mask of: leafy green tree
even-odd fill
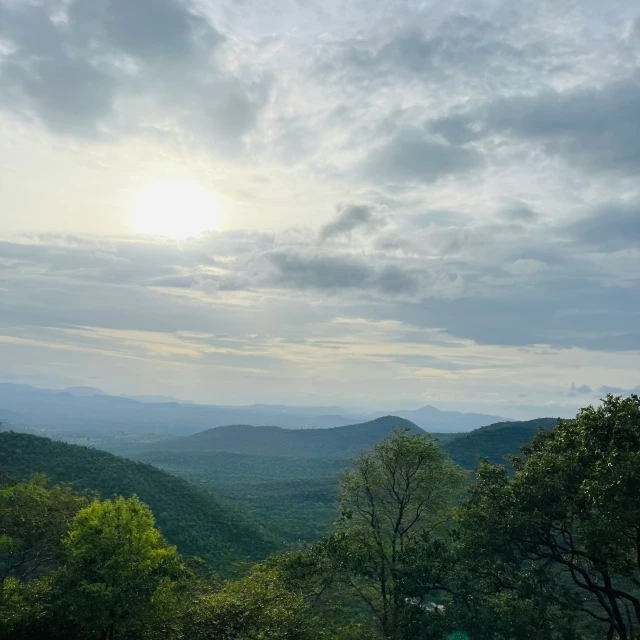
[[[51,584],[46,575],[59,566],[62,550],[61,539],[67,532],[77,512],[88,503],[85,497],[74,494],[68,485],[48,488],[46,478],[41,475],[35,475],[25,483],[6,482],[0,489],[0,638],[23,638],[42,637],[51,605]]]
[[[245,577],[239,580],[225,582],[219,590],[209,594],[202,594],[195,602],[189,616],[191,621],[188,630],[188,637],[194,640],[316,640],[323,637],[321,630],[316,627],[304,599],[286,588],[276,570],[263,567],[256,567]]]
[[[55,567],[60,557],[62,536],[66,534],[77,512],[88,503],[85,497],[75,495],[69,486],[61,485],[47,489],[47,479],[41,475],[34,475],[28,482],[8,484],[0,488],[0,590],[7,579],[14,578],[21,582],[25,582]]]
[[[83,638],[99,637],[103,639],[140,637],[145,625],[153,615],[154,603],[167,603],[167,592],[184,569],[174,547],[169,547],[154,526],[154,520],[150,509],[133,496],[127,500],[121,498],[101,502],[95,501],[78,513],[68,535],[64,540],[64,566],[57,580],[60,607],[66,611],[70,622],[81,632]]]
[[[341,517],[337,523],[335,533],[319,543],[307,553],[304,561],[315,567],[314,590],[316,600],[332,593],[345,591],[368,610],[381,634],[388,639],[408,636],[403,630],[406,615],[426,611],[429,593],[435,598],[443,585],[435,578],[418,586],[414,581],[411,592],[407,591],[409,562],[419,549],[428,550],[432,542],[446,535],[454,505],[465,483],[466,473],[454,464],[428,434],[413,435],[403,431],[395,431],[392,435],[356,460],[353,470],[344,477],[340,493]]]
[[[50,619],[52,590],[50,579],[46,577],[31,580],[25,583],[14,577],[10,577],[5,580],[0,591],[0,637],[4,640],[28,640],[34,638],[49,638],[48,630]]]
[[[537,576],[536,585],[544,589],[547,598],[562,607],[565,612],[577,612],[604,626],[607,637],[631,640],[640,637],[640,400],[636,395],[625,398],[609,395],[598,408],[584,408],[573,421],[560,422],[552,432],[541,432],[513,463],[517,472],[511,480],[503,468],[482,464],[469,501],[462,509],[462,532],[468,544],[484,557],[476,565],[494,570],[494,579],[508,583],[524,571]]]

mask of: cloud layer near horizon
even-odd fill
[[[125,0],[0,1],[0,162],[7,167],[0,220],[11,233],[0,243],[2,348],[15,364],[9,374],[41,380],[58,374],[73,382],[81,365],[113,389],[128,365],[114,364],[129,356],[141,359],[134,378],[150,377],[144,389],[217,399],[202,377],[238,400],[328,398],[360,403],[420,400],[494,408],[506,404],[540,407],[573,406],[597,398],[604,388],[634,389],[638,383],[640,295],[640,12],[632,2],[544,2],[420,3],[408,2],[288,3],[149,0],[146,9]],[[225,200],[225,230],[180,243],[127,235],[129,202],[145,183],[177,176],[195,179]],[[182,383],[171,378],[171,362],[182,372]],[[164,374],[151,361],[167,356]]]

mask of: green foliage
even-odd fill
[[[312,542],[329,532],[338,515],[337,501],[338,493],[338,480],[341,473],[352,465],[352,461],[347,459],[309,458],[304,459],[247,455],[213,452],[181,452],[151,451],[139,454],[137,458],[167,471],[212,488],[219,494],[244,507],[263,521],[268,522],[279,536],[291,542]]]
[[[167,588],[184,570],[174,547],[168,546],[154,526],[154,520],[150,510],[135,497],[126,500],[120,497],[112,501],[95,501],[78,513],[67,536],[63,540],[63,568],[56,577],[56,590],[61,594],[59,603],[71,621],[81,629],[85,637],[127,637],[126,629],[141,627],[150,612],[156,593],[162,588]]]
[[[445,442],[443,447],[454,461],[465,469],[475,470],[480,460],[484,458],[495,464],[506,465],[508,456],[517,454],[522,446],[528,444],[540,430],[551,430],[556,425],[557,420],[550,418],[544,418],[528,421],[498,423],[483,427],[466,434],[459,434],[455,439]]]
[[[51,581],[47,578],[33,579],[28,582],[23,582],[14,577],[10,577],[4,581],[0,590],[0,637],[6,640],[19,640],[31,638],[44,637],[43,633],[51,606]]]
[[[15,578],[22,582],[39,575],[57,564],[59,557],[61,537],[67,530],[76,513],[86,504],[86,498],[75,495],[69,486],[58,486],[48,490],[46,483],[46,477],[36,474],[28,482],[20,484],[10,484],[0,488],[0,589],[7,578]]]
[[[225,583],[222,588],[214,593],[200,596],[194,605],[190,615],[191,622],[188,629],[188,637],[194,640],[319,640],[322,636],[321,630],[316,626],[302,597],[288,590],[281,581],[276,570],[259,567],[240,580]]]
[[[355,463],[354,469],[343,478],[340,495],[342,516],[337,525],[336,534],[316,545],[301,562],[310,564],[316,576],[315,592],[320,593],[337,586],[362,603],[373,617],[381,634],[387,638],[409,638],[405,623],[407,612],[422,611],[419,606],[430,593],[441,590],[440,582],[433,580],[423,583],[418,602],[414,602],[405,588],[407,571],[415,558],[433,548],[438,538],[446,534],[448,522],[455,502],[465,484],[465,473],[453,463],[430,436],[396,431],[371,452],[362,454]]]
[[[273,556],[234,580],[205,579],[202,565],[191,570],[155,527],[152,511],[135,496],[102,501],[74,494],[68,486],[49,487],[40,475],[22,483],[7,483],[0,488],[0,637],[10,640],[91,640],[372,640],[554,640],[637,639],[640,619],[640,397],[608,398],[598,408],[583,409],[573,421],[559,422],[553,430],[541,430],[513,461],[513,472],[484,460],[472,482],[429,435],[397,431],[361,455],[342,477],[339,494],[340,516],[331,533],[304,550]],[[174,496],[194,501],[176,513],[189,514],[209,494],[153,468],[85,449],[18,434],[0,434],[0,463],[16,478],[51,468],[61,477],[107,494],[115,485],[145,490],[159,508],[173,509],[172,499],[157,494],[182,487]],[[233,461],[247,472],[243,489],[256,485],[295,485],[295,478],[308,478],[314,492],[313,478],[329,483],[345,462],[336,459],[322,471],[325,460],[281,458],[254,465],[255,455]],[[479,430],[485,443],[514,425],[495,426]],[[218,480],[223,483],[229,460],[219,459]],[[192,468],[207,477],[205,453]],[[203,521],[227,516],[204,510]],[[213,536],[227,529],[210,528]],[[240,481],[237,472],[227,486]]]
[[[239,508],[221,499],[213,493],[148,465],[124,459],[104,452],[30,435],[8,432],[0,434],[0,467],[17,480],[25,480],[35,472],[42,473],[56,483],[69,483],[81,491],[89,490],[97,492],[102,498],[138,496],[154,513],[159,531],[184,554],[200,556],[218,570],[228,571],[233,563],[240,559],[260,560],[280,547],[278,539],[253,517],[244,514]]]
[[[385,418],[371,423],[321,430],[290,430],[236,426],[213,429],[190,437],[156,443],[130,452],[131,457],[211,488],[224,497],[242,506],[261,520],[267,522],[280,537],[291,542],[313,542],[329,532],[338,515],[338,491],[341,474],[352,466],[354,457],[389,435],[397,419]],[[525,422],[500,423],[479,429],[468,434],[437,434],[438,439],[453,460],[464,468],[475,470],[479,458],[485,456],[494,462],[505,464],[507,454],[517,454],[521,445],[529,442],[540,429],[551,429],[555,423],[551,418]],[[410,433],[424,433],[411,423],[400,421],[399,426],[411,425]],[[242,450],[252,454],[231,453],[226,450]]]
[[[503,469],[482,464],[469,501],[462,510],[463,539],[467,545],[481,553],[488,569],[493,568],[496,577],[515,575],[524,569],[540,573],[537,583],[545,585],[549,597],[568,611],[579,612],[604,623],[609,629],[609,637],[631,638],[640,625],[640,442],[640,400],[636,395],[625,399],[608,396],[600,407],[583,409],[574,420],[560,423],[552,432],[541,432],[514,462],[515,476],[510,480]]]

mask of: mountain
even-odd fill
[[[69,439],[69,431],[77,436],[98,435],[105,438],[121,433],[144,435],[153,434],[160,437],[192,434],[211,428],[234,424],[259,426],[268,425],[291,429],[327,428],[351,425],[380,417],[379,413],[354,413],[337,406],[323,406],[303,407],[258,404],[249,406],[202,405],[182,402],[164,396],[141,396],[137,397],[111,396],[91,387],[73,387],[63,391],[37,388],[26,385],[0,383],[0,419],[46,431],[48,435],[61,439]],[[429,432],[461,432],[503,420],[494,416],[441,411],[433,407],[425,407],[414,411],[403,411],[393,414],[411,421]]]
[[[107,395],[99,389],[93,387],[87,386],[77,386],[75,387],[70,387],[65,389],[64,392],[76,396],[81,397],[102,396]]]
[[[176,403],[178,404],[191,405],[195,403],[188,401],[182,401],[170,396],[158,395],[122,395],[122,397],[144,403],[157,404],[163,404]]]
[[[477,429],[467,434],[463,434],[447,442],[443,446],[453,460],[462,467],[471,470],[475,470],[480,458],[486,458],[494,464],[506,464],[506,455],[517,455],[522,445],[529,443],[538,431],[552,429],[558,421],[553,418],[542,418],[534,420],[517,422],[500,422]]]
[[[415,410],[394,411],[394,415],[410,420],[423,429],[429,432],[441,432],[446,433],[465,432],[494,423],[507,421],[504,417],[472,413],[462,413],[454,411],[443,411],[428,405]]]
[[[162,451],[176,453],[191,452],[201,454],[207,452],[221,452],[267,456],[278,456],[294,458],[353,458],[361,452],[387,437],[395,428],[407,429],[415,433],[425,433],[411,421],[392,416],[387,416],[364,423],[325,429],[285,429],[278,427],[258,427],[247,425],[234,425],[214,428],[186,437],[157,442],[145,446],[144,451]]]
[[[234,562],[242,558],[260,560],[279,548],[279,543],[272,534],[238,507],[220,498],[214,493],[149,465],[124,459],[105,452],[20,433],[2,432],[0,436],[0,469],[3,475],[22,481],[35,473],[43,473],[55,483],[70,483],[79,491],[96,491],[104,498],[120,495],[127,497],[135,494],[153,510],[158,526],[169,542],[176,545],[181,553],[200,556],[215,569],[225,571]]]
[[[42,389],[29,386],[9,383],[0,383],[0,417],[5,416],[12,422],[52,431],[61,430],[82,433],[99,433],[103,435],[125,432],[141,434],[151,432],[162,435],[185,435],[202,431],[209,428],[233,424],[272,425],[288,428],[324,428],[351,424],[358,420],[350,416],[330,415],[330,411],[317,408],[318,414],[312,413],[306,408],[261,405],[244,407],[186,404],[173,401],[159,402],[95,393],[86,390],[79,392]]]

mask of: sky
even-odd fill
[[[0,379],[42,386],[92,385],[114,394],[156,394],[212,403],[332,404],[376,410],[434,405],[444,409],[490,412],[516,418],[569,415],[607,394],[640,390],[640,6],[632,0],[454,0],[445,3],[428,0],[0,0]]]

